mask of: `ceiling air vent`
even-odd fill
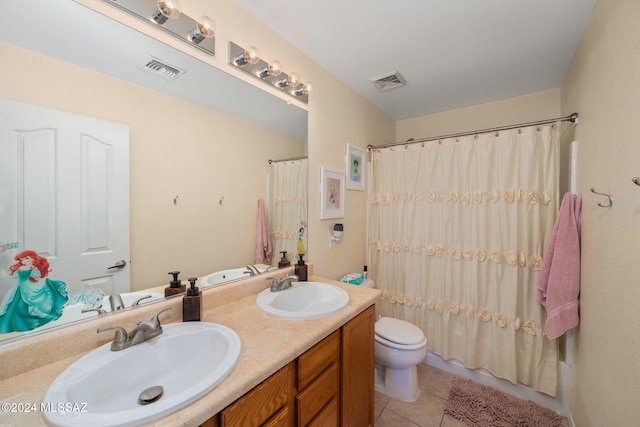
[[[374,85],[381,91],[386,91],[398,87],[405,85],[406,81],[400,74],[397,70],[395,72],[372,78],[371,80]]]
[[[181,75],[185,73],[185,71],[152,57],[151,57],[141,65],[140,68],[150,73],[169,81],[175,80],[177,78]]]

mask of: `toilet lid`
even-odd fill
[[[412,345],[419,344],[425,339],[424,332],[416,326],[408,322],[399,319],[384,317],[375,322],[375,330],[376,334],[389,341],[404,345]]]

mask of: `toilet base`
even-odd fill
[[[383,366],[376,364],[375,369],[375,389],[389,396],[402,401],[409,402],[413,402],[418,398],[419,392],[419,388],[417,372],[417,366],[405,368],[392,368]]]

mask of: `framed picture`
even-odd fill
[[[332,171],[322,167],[321,172],[321,206],[320,219],[340,218],[344,217],[344,206],[345,202],[344,197],[345,181],[344,183],[345,177],[344,173]]]
[[[365,152],[364,150],[346,143],[346,175],[347,177],[346,188],[352,190],[364,190],[365,170]]]

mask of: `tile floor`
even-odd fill
[[[375,393],[375,427],[467,427],[467,425],[444,413],[444,406],[449,397],[451,386],[455,375],[449,373],[425,364],[418,364],[418,371],[420,394],[415,402],[409,403],[397,400],[377,391]],[[563,426],[568,426],[567,420],[563,418]]]

